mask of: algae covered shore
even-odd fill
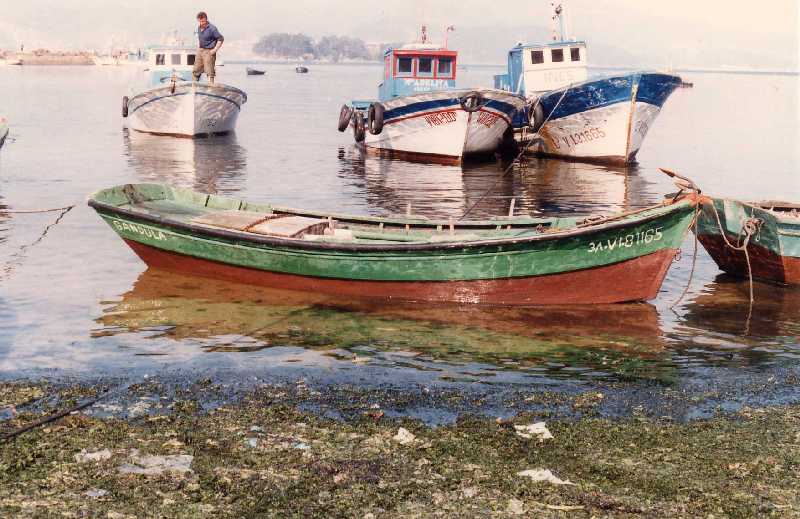
[[[351,388],[330,395],[304,384],[257,384],[236,395],[208,378],[176,387],[164,381],[150,380],[109,390],[110,385],[5,382],[0,385],[3,435],[78,404],[94,402],[92,406],[3,440],[0,446],[0,515],[31,517],[506,517],[789,517],[800,516],[800,405],[793,404],[755,409],[746,407],[706,419],[680,422],[634,412],[625,418],[610,419],[597,412],[604,399],[603,392],[587,391],[567,395],[542,392],[522,398],[538,405],[535,411],[523,410],[506,419],[460,412],[456,421],[435,426],[390,412],[383,404],[388,396],[377,390]],[[554,416],[547,408],[571,408],[573,417]],[[458,400],[463,395],[443,393],[436,398]]]

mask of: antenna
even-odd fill
[[[444,48],[447,49],[448,43],[448,33],[451,31],[455,31],[455,27],[452,25],[445,27]]]

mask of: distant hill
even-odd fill
[[[344,60],[354,60],[375,61],[381,59],[385,44],[368,44],[358,38],[346,36],[326,35],[316,41],[310,36],[304,34],[276,33],[271,34],[261,37],[253,47],[253,51],[256,55],[271,59],[312,59],[336,62]]]

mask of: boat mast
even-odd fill
[[[572,39],[569,35],[568,21],[566,11],[566,2],[562,0],[563,1],[551,1],[552,17],[551,15],[552,41],[564,42]]]

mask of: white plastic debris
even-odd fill
[[[293,445],[294,450],[295,449],[302,450],[309,450],[311,447],[307,444],[303,442],[298,442]]]
[[[256,448],[259,444],[259,440],[256,438],[247,438],[245,441],[246,445],[252,448]]]
[[[525,512],[524,502],[513,498],[508,501],[507,510],[510,514],[515,515],[523,515]]]
[[[93,488],[83,493],[85,495],[92,498],[97,498],[106,496],[109,492],[107,490],[95,488]]]
[[[554,438],[553,436],[547,428],[545,422],[538,422],[533,424],[523,426],[517,425],[514,426],[517,435],[523,438],[530,439],[535,437],[541,441]]]
[[[194,457],[190,455],[175,455],[157,456],[132,456],[133,463],[126,463],[120,466],[118,470],[122,473],[127,473],[149,475],[158,475],[167,472],[192,472],[190,467]]]
[[[397,433],[392,439],[402,445],[407,445],[415,441],[415,435],[411,433],[411,432],[404,428],[400,427]]]
[[[84,449],[82,449],[81,452],[74,455],[74,458],[77,463],[84,463],[92,461],[99,461],[106,460],[111,458],[112,454],[108,449],[105,449],[93,452],[88,452]]]
[[[251,426],[249,430],[252,432],[263,432],[264,430],[263,428],[259,426],[254,425],[252,426]]]
[[[529,469],[517,473],[518,476],[524,477],[528,477],[537,482],[548,482],[555,485],[576,485],[568,480],[562,480],[557,477],[548,469]]]

